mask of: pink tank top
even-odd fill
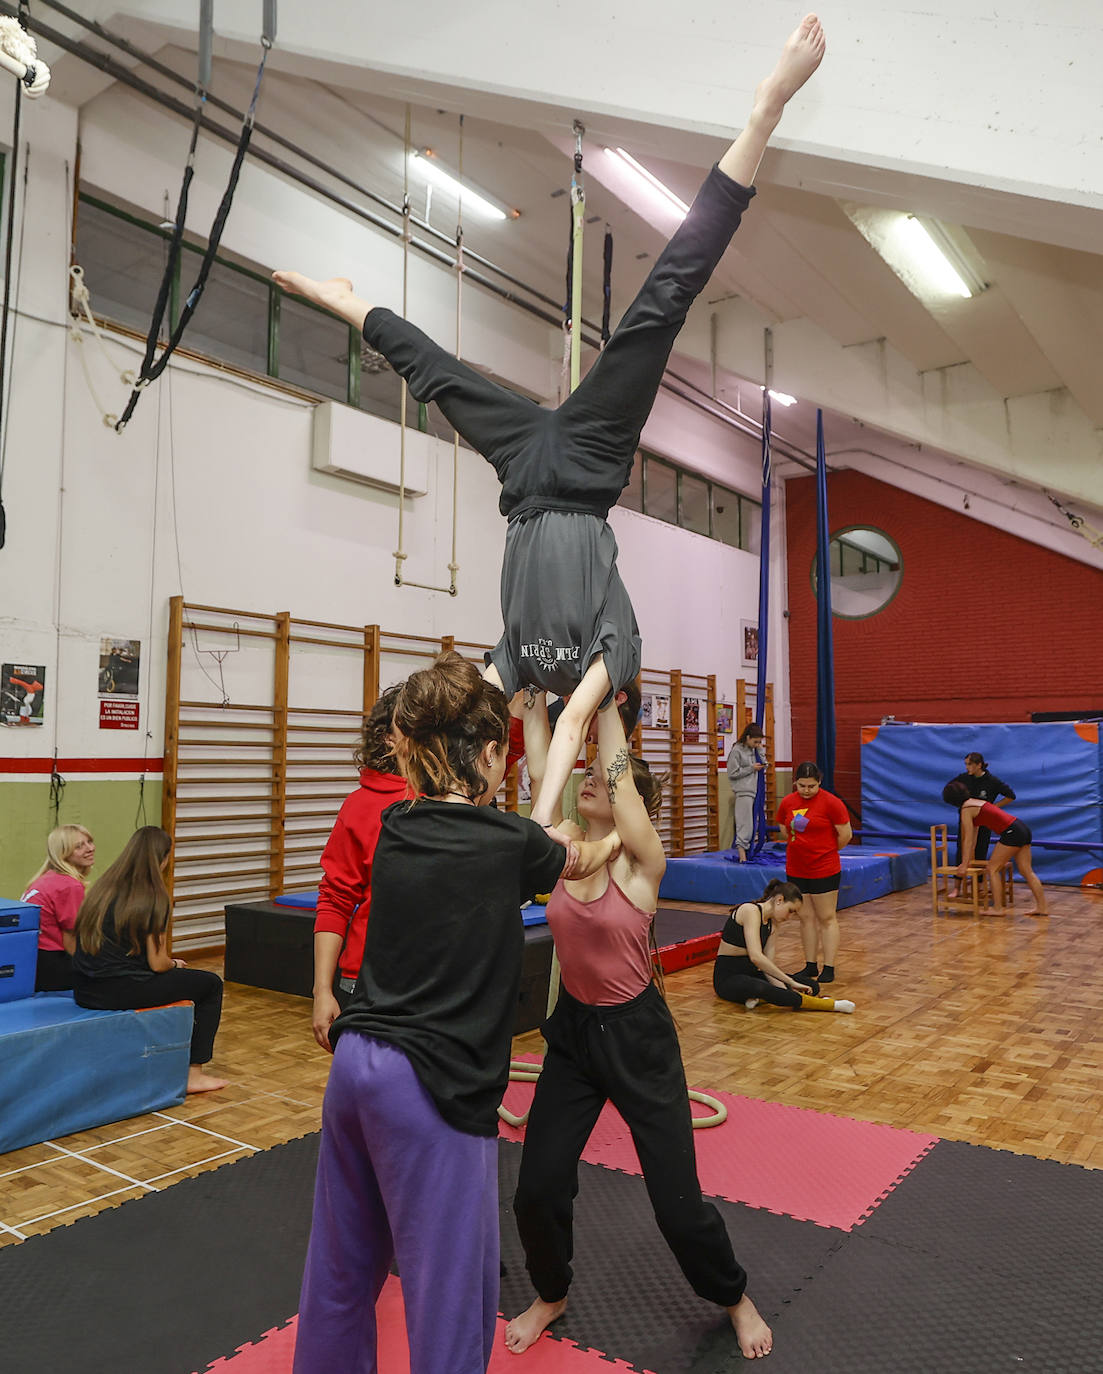
[[[559,959],[563,986],[575,1000],[591,1006],[609,1006],[632,1000],[645,990],[653,977],[648,935],[654,913],[638,909],[624,894],[610,874],[607,890],[599,897],[586,903],[568,893],[562,880],[558,882],[547,905],[547,916]]]

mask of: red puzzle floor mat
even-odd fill
[[[699,1175],[703,1193],[847,1232],[859,1224],[937,1142],[938,1137],[719,1092],[709,1094],[728,1106],[728,1120],[720,1126],[694,1132]],[[615,1109],[607,1105],[583,1154],[584,1161],[639,1175],[638,1158],[626,1125]],[[505,1104],[517,1115],[531,1103],[532,1084],[511,1083]],[[509,1140],[523,1140],[523,1131],[502,1124],[500,1134]],[[708,1108],[695,1105],[695,1114],[707,1114]]]
[[[215,1361],[208,1368],[207,1374],[292,1374],[297,1317],[285,1325],[263,1335],[257,1342],[241,1348],[235,1355]],[[614,1369],[633,1370],[631,1365],[550,1337],[545,1334],[524,1355],[524,1374],[606,1374]],[[390,1276],[377,1305],[378,1339],[378,1368],[386,1374],[409,1374],[410,1369],[402,1294],[399,1279]],[[494,1350],[487,1374],[518,1374],[517,1356],[512,1355],[504,1345],[505,1319],[499,1316]]]

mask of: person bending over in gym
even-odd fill
[[[567,854],[529,819],[489,806],[506,772],[509,713],[505,695],[460,654],[446,653],[407,681],[394,703],[395,754],[416,799],[384,811],[372,867],[372,904],[360,974],[349,1004],[328,1030],[335,1053],[325,1096],[311,1235],[301,1293],[294,1374],[376,1369],[375,1305],[394,1259],[401,1270],[412,1374],[484,1374],[493,1347],[499,1291],[497,1108],[506,1087],[523,949],[522,901],[555,885]],[[578,845],[579,872],[600,870],[620,843],[610,834],[599,843]]]
[[[528,1122],[513,1207],[536,1300],[506,1326],[506,1345],[521,1355],[564,1312],[572,1276],[573,1210],[579,1160],[603,1106],[610,1100],[628,1123],[659,1228],[696,1294],[727,1309],[745,1358],[768,1355],[773,1336],[745,1291],[747,1275],[736,1259],[720,1213],[701,1197],[685,1075],[672,1016],[653,978],[652,925],[666,859],[654,822],[661,805],[662,785],[644,761],[630,756],[617,707],[611,703],[598,712],[598,766],[586,773],[576,804],[586,830],[563,823],[572,837],[620,835],[622,849],[603,869],[586,880],[559,881],[548,902],[547,913],[562,971],[558,1003],[542,1028],[548,1046]],[[526,744],[534,795],[538,801],[551,736],[542,694],[526,717]]]
[[[776,926],[801,910],[804,895],[798,886],[780,879],[772,879],[758,901],[743,903],[732,911],[723,930],[713,970],[714,991],[723,1000],[743,1003],[749,1011],[761,1002],[797,1010],[853,1012],[856,1006],[852,1001],[817,996],[818,986],[814,980],[802,982],[782,972],[775,959]]]
[[[1048,916],[1048,901],[1043,887],[1033,870],[1031,856],[1032,832],[1027,824],[993,804],[969,796],[965,784],[951,781],[943,794],[949,801],[956,801],[960,808],[963,852],[962,861],[954,872],[962,878],[973,861],[977,829],[984,826],[997,835],[997,842],[985,862],[991,890],[997,907],[1002,908],[1004,904],[1002,869],[1009,860],[1013,861],[1030,890],[1036,907],[1026,915]]]
[[[277,271],[273,278],[283,288],[327,308],[363,331],[364,338],[407,382],[416,401],[436,402],[452,427],[493,465],[502,484],[500,510],[509,520],[501,583],[504,634],[487,656],[487,675],[511,697],[522,686],[572,697],[556,724],[548,765],[545,798],[532,817],[546,829],[577,758],[585,729],[596,708],[637,674],[642,660],[635,613],[616,566],[617,543],[605,518],[629,479],[640,434],[652,407],[671,350],[692,303],[709,280],[754,193],[752,184],[769,139],[789,100],[818,68],[826,42],[817,16],[809,14],[790,37],[773,72],[759,85],[746,126],[707,178],[687,216],[657,260],[642,289],[579,387],[555,410],[504,389],[446,352],[413,325],[355,295],[348,278],[315,281],[297,272]]]

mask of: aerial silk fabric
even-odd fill
[[[771,493],[771,452],[772,426],[770,393],[768,389],[763,391],[761,526],[758,616],[758,651],[755,720],[761,724],[765,721],[768,648]],[[759,854],[767,840],[766,789],[766,773],[764,769],[758,775],[754,808],[754,830],[749,856],[753,858]]]
[[[830,536],[828,515],[823,411],[817,411],[817,461],[816,472],[817,494],[817,711],[816,759],[823,774],[822,786],[829,791],[834,791],[834,773],[836,750],[836,729],[830,570]]]

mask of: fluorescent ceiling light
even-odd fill
[[[605,153],[634,174],[637,185],[659,199],[667,211],[674,210],[683,217],[688,213],[689,206],[635,159],[623,149],[605,147]]]
[[[776,391],[771,388],[769,395],[773,401],[785,407],[791,406],[797,404],[797,398],[789,394]],[[766,387],[760,387],[760,390],[766,390]]]
[[[433,150],[428,147],[411,152],[411,165],[424,179],[441,188],[462,204],[464,208],[472,210],[488,218],[500,221],[519,217],[520,212],[515,209],[503,207],[485,192],[475,190],[469,181],[461,181],[444,167]]]
[[[968,299],[986,289],[986,285],[960,252],[944,228],[936,221],[907,214],[901,224],[904,240],[918,267],[944,294],[952,294]]]

